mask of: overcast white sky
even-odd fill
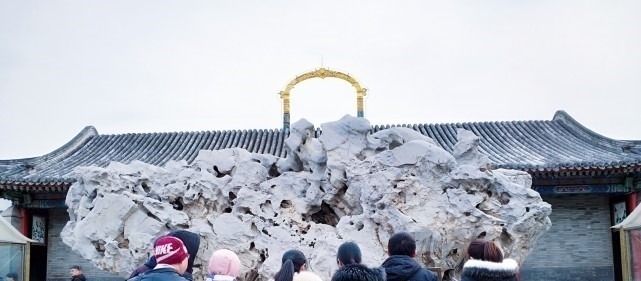
[[[587,127],[606,136],[619,139],[641,139],[641,1],[571,1],[292,1],[0,1],[0,160],[43,155],[63,145],[88,125],[94,125],[100,134],[263,128],[280,128],[282,123],[281,101],[277,94],[295,76],[322,66],[350,73],[368,90],[365,113],[372,124],[425,123],[551,119],[557,110],[564,110]],[[348,83],[335,79],[313,79],[299,84],[292,92],[292,121],[305,117],[316,124],[335,120],[348,113],[355,115],[355,93]]]

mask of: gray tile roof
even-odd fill
[[[10,160],[0,160],[0,186],[16,186],[27,187],[31,190],[58,190],[74,182],[73,171],[75,167],[92,165],[105,167],[112,161],[127,163],[138,160],[155,165],[162,165],[171,160],[179,160],[184,159],[190,162],[196,157],[199,150],[213,150],[235,147],[244,148],[251,152],[272,154],[278,156],[285,156],[283,142],[286,136],[282,130],[244,130],[101,135],[90,125],[84,129],[73,139],[62,147],[48,154],[39,157]],[[488,156],[496,168],[509,168],[533,172],[542,171],[578,170],[583,169],[600,170],[626,168],[641,171],[641,141],[629,141],[613,140],[597,134],[584,127],[563,111],[558,111],[552,120],[544,121],[477,122],[470,123],[397,125],[411,128],[434,139],[446,150],[451,151],[456,141],[456,128],[466,128],[481,137],[480,151]],[[393,126],[372,126],[373,133]]]

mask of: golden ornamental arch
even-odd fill
[[[283,129],[288,131],[290,127],[290,91],[299,83],[306,80],[314,78],[319,78],[324,79],[328,77],[341,79],[351,84],[356,89],[357,107],[357,117],[364,117],[363,97],[366,95],[367,89],[362,87],[358,81],[348,74],[341,72],[324,68],[320,68],[303,74],[296,77],[287,85],[283,91],[279,92],[280,97],[283,101]]]

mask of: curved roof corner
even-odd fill
[[[7,160],[0,160],[0,165],[13,165],[20,164],[35,165],[43,162],[52,160],[60,157],[64,157],[73,153],[82,147],[92,138],[99,135],[97,130],[92,126],[85,126],[75,137],[65,144],[59,148],[47,154],[40,156],[36,157],[26,158]]]
[[[626,147],[632,145],[639,145],[637,141],[632,141],[620,140],[609,138],[593,131],[580,123],[563,110],[558,110],[554,115],[552,120],[561,123],[567,129],[577,136],[581,136],[591,141],[604,145],[621,147]]]
[[[71,140],[61,147],[50,153],[44,155],[39,158],[44,158],[44,160],[49,160],[60,157],[64,157],[73,153],[82,147],[92,138],[99,135],[95,127],[91,126],[87,126]]]
[[[578,130],[579,131],[588,134],[593,137],[598,137],[603,138],[609,140],[615,140],[606,137],[595,132],[586,127],[580,123],[566,112],[563,110],[556,111],[552,120],[560,122],[564,124],[571,129],[573,129],[573,132]]]

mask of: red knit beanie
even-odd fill
[[[154,255],[158,264],[167,264],[171,265],[180,263],[189,256],[186,248],[181,240],[175,237],[168,236],[164,236],[157,239],[154,246]]]

